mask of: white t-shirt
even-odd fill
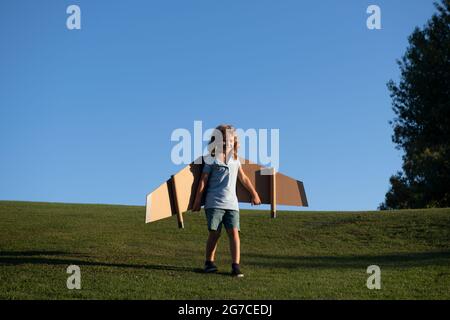
[[[205,163],[202,172],[204,173],[208,173],[208,180],[205,199],[205,209],[214,208],[233,210],[239,210],[238,201],[236,193],[236,183],[238,175],[238,171],[241,164],[238,157],[237,161],[231,155],[226,163],[225,163],[215,158],[211,164]]]

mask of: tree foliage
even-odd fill
[[[393,127],[392,141],[396,144],[396,148],[404,150],[402,170],[390,178],[390,189],[386,195],[384,203],[380,205],[380,209],[419,208],[428,207],[450,207],[450,0],[443,0],[435,4],[437,11],[422,29],[416,28],[409,38],[409,46],[404,56],[398,63],[401,73],[400,80],[398,84],[391,80],[388,84],[395,118],[390,122]]]

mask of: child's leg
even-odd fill
[[[206,246],[206,260],[209,261],[214,261],[215,257],[215,253],[217,248],[217,244],[220,237],[220,230],[216,231],[214,230],[210,230]]]
[[[240,262],[240,244],[239,229],[237,228],[229,228],[231,229],[227,229],[227,234],[228,232],[230,246],[231,256],[233,263],[239,264]]]

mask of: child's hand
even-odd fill
[[[255,191],[255,193],[252,197],[252,205],[260,205],[261,203],[261,201],[258,194]]]

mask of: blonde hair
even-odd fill
[[[236,129],[231,125],[225,124],[221,124],[215,128],[213,133],[211,136],[208,146],[209,151],[212,157],[215,157],[218,144],[216,143],[215,142],[216,137],[215,133],[218,131],[221,135],[223,140],[222,149],[225,144],[226,144],[227,134],[233,134],[234,141],[233,142],[233,156],[234,160],[238,160],[238,152],[239,144],[238,137],[236,134]]]

